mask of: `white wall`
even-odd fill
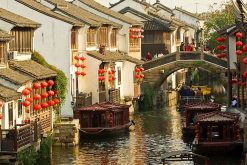
[[[124,62],[123,62],[122,79],[122,84],[123,88],[122,95],[125,96],[134,96],[134,71],[136,64],[126,61]]]
[[[40,13],[17,2],[12,0],[4,0],[6,1],[1,1],[0,6],[1,7],[8,10],[12,12],[20,15],[42,24],[42,26],[35,31],[34,36],[34,50],[38,51],[42,55],[44,56],[48,63],[54,65],[60,69],[65,73],[68,78],[70,77],[70,61],[71,57],[70,44],[70,34],[72,25]],[[70,96],[70,83],[68,80],[68,91],[66,100],[65,104],[62,109],[62,116],[73,116],[72,110],[71,103],[72,98]]]
[[[236,67],[234,63],[235,62],[237,62],[236,51],[236,36],[234,35],[230,35],[229,38],[229,59],[230,69],[236,69]]]
[[[174,13],[176,18],[178,18],[178,19],[183,21],[189,24],[196,26],[199,26],[197,25],[197,21],[198,21],[200,20],[187,14],[182,12],[175,9],[176,10],[173,10]]]
[[[131,4],[131,7],[135,9],[140,12],[145,13],[145,8],[147,8],[143,5],[132,0],[126,0],[121,3],[111,8],[111,9],[115,11],[119,11],[125,8],[125,7],[129,7]]]

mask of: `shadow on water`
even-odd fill
[[[189,141],[183,139],[181,129],[182,121],[182,117],[180,113],[176,111],[176,107],[165,108],[165,109],[134,113],[131,117],[135,122],[135,126],[130,126],[130,132],[116,137],[104,139],[96,139],[92,140],[88,139],[81,139],[81,142],[79,146],[72,148],[53,147],[52,161],[46,163],[46,165],[50,164],[55,165],[94,165],[141,165],[145,164],[150,165],[157,165],[162,164],[161,159],[166,151],[167,152],[178,150],[190,150]],[[210,157],[210,164],[215,165],[240,165],[241,163],[240,157],[230,157]],[[170,164],[184,165],[189,164],[194,164],[191,162],[180,162],[174,163],[174,162]]]

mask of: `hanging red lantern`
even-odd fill
[[[239,39],[242,38],[243,34],[241,32],[237,32],[239,33],[236,33],[236,37]]]
[[[218,37],[216,40],[219,42],[225,42],[226,40],[226,39],[222,37]]]
[[[246,82],[241,82],[241,86],[245,87],[246,86]]]
[[[45,92],[41,94],[41,96],[43,99],[48,97],[49,96],[48,93]]]
[[[48,102],[49,106],[54,106],[55,104],[56,103],[52,100],[49,100]]]
[[[83,57],[80,57],[81,62],[82,61],[85,61],[86,59],[86,58],[82,56]]]
[[[141,73],[142,72],[145,70],[142,66],[140,69]]]
[[[77,71],[75,72],[76,76],[78,76],[82,73],[79,71]]]
[[[32,88],[30,87],[26,87],[27,91],[28,89],[30,93],[32,92]]]
[[[144,78],[144,75],[142,74],[141,73],[140,78]]]
[[[215,55],[219,58],[225,58],[226,56],[226,54],[224,53],[219,54]]]
[[[49,96],[53,96],[55,94],[54,91],[50,90],[47,92]]]
[[[244,53],[240,50],[237,50],[236,53],[238,55],[242,55]]]
[[[34,100],[38,100],[42,98],[41,97],[39,94],[35,94],[33,97]]]
[[[81,72],[81,75],[84,76],[86,75],[86,72]]]
[[[98,81],[102,81],[102,77],[98,77]]]
[[[3,116],[1,112],[0,115],[0,120],[3,119]]]
[[[140,69],[139,68],[135,68],[135,72],[140,72]]]
[[[247,72],[246,70],[243,74],[243,77],[246,78],[247,78]]]
[[[238,80],[236,79],[232,79],[231,82],[233,84],[238,83]]]
[[[236,44],[236,46],[242,46],[243,45],[242,41],[237,41]]]
[[[76,62],[75,67],[77,67],[77,68],[81,66],[78,62],[77,64]]]
[[[30,122],[29,118],[27,118],[23,121],[27,124]]]
[[[41,81],[41,86],[42,88],[46,88],[48,85],[48,83],[44,81],[42,83]]]
[[[222,50],[226,49],[226,46],[222,45],[220,45],[215,48],[218,50]]]
[[[73,57],[75,58],[73,59],[79,60],[81,58],[77,55]]]
[[[48,107],[49,105],[49,104],[45,102],[41,104],[41,107],[44,109]]]
[[[26,98],[25,101],[29,101],[31,104],[33,102],[32,98]]]
[[[54,85],[54,81],[53,80],[49,80],[48,82],[48,86],[52,87]]]
[[[82,68],[86,68],[86,65],[85,64],[81,64],[80,68],[81,67]]]
[[[243,51],[247,51],[247,44],[243,46]]]
[[[34,105],[34,110],[37,111],[39,111],[41,109],[41,105],[37,104]]]
[[[113,81],[117,79],[116,78],[115,76],[112,76],[112,79]]]
[[[55,102],[53,103],[58,104],[60,102],[59,99],[56,98],[52,100]]]
[[[144,35],[141,35],[140,38],[144,38]]]
[[[108,74],[111,75],[112,73],[112,71],[108,71]]]
[[[28,101],[26,100],[22,102],[22,104],[25,108],[26,107],[30,106],[31,103]]]
[[[26,114],[27,113],[30,113],[30,110],[29,109],[25,109]]]
[[[112,68],[111,70],[113,74],[116,72],[115,68]]]
[[[140,78],[140,75],[135,75],[135,78],[138,79]]]
[[[247,58],[246,56],[243,60],[243,62],[246,66],[247,64]]]
[[[24,89],[22,92],[23,96],[24,94],[25,96],[30,94],[30,91],[28,89]]]
[[[40,89],[41,87],[42,86],[38,83],[34,83],[33,86],[34,89]]]
[[[108,78],[108,81],[111,82],[112,82],[112,78]]]

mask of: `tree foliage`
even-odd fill
[[[217,37],[219,37],[218,33],[216,32],[227,27],[235,23],[235,18],[233,8],[233,4],[229,2],[228,3],[222,4],[220,9],[214,9],[212,8],[207,14],[207,16],[204,23],[204,37],[208,45],[209,50],[211,50],[212,51],[218,44],[216,40]]]

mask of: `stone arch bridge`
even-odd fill
[[[156,59],[144,63],[143,66],[145,69],[144,73],[145,77],[145,83],[147,83],[154,87],[155,87],[159,88],[170,74],[171,74],[178,70],[185,68],[200,68],[205,70],[214,74],[218,74],[223,78],[225,74],[227,67],[227,61],[222,59],[220,59],[214,56],[210,53],[202,51],[195,51],[191,52],[185,51],[178,51],[173,53],[172,53]]]

